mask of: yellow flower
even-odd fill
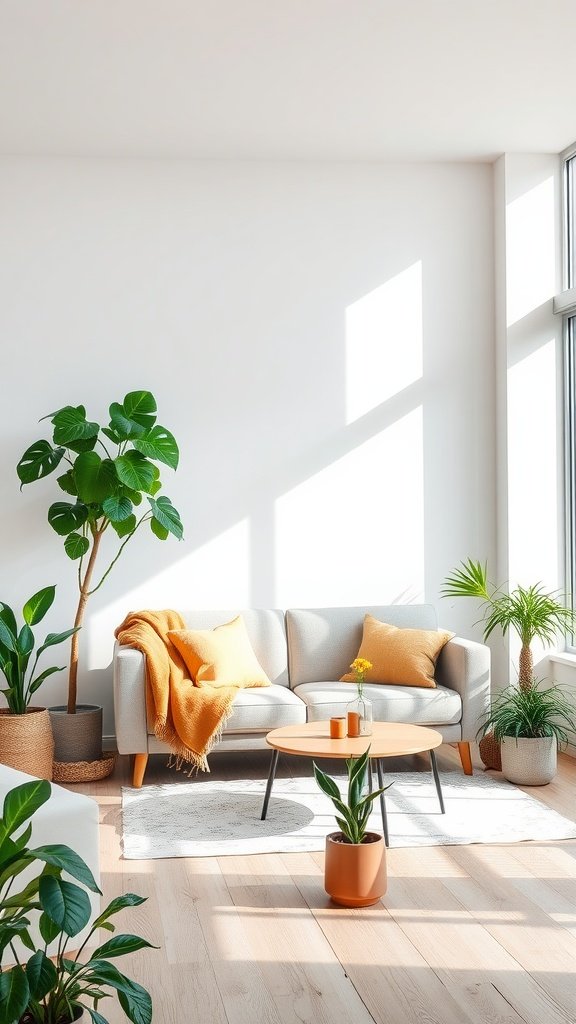
[[[357,676],[358,677],[363,678],[365,672],[369,670],[373,667],[371,662],[366,659],[362,658],[356,658],[351,664],[350,666]]]

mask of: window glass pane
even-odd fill
[[[565,270],[566,288],[573,288],[576,284],[576,204],[575,197],[576,171],[576,154],[567,160],[565,169],[566,211],[566,266]]]
[[[576,608],[576,383],[576,317],[572,316],[565,320],[565,351],[566,399],[565,422],[566,466],[566,529],[567,575],[566,586],[572,608]],[[576,638],[568,636],[566,642],[574,648]]]

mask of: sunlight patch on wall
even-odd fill
[[[422,408],[418,408],[278,499],[276,503],[277,606],[284,607],[305,604],[322,606],[416,601],[422,598],[424,587],[424,513]]]
[[[506,277],[507,324],[511,325],[552,298],[556,289],[555,196],[554,177],[550,177],[508,204],[506,210],[506,236],[507,240]]]
[[[422,336],[422,263],[418,261],[407,269],[364,296],[346,309],[346,393],[347,423],[351,423],[402,390],[422,376],[423,351]]]
[[[251,582],[249,521],[244,519],[159,573],[148,578],[136,587],[129,590],[95,614],[91,615],[83,632],[89,635],[82,638],[85,645],[83,657],[88,656],[86,667],[99,667],[112,661],[113,632],[129,611],[147,608],[159,609],[170,608],[181,610],[196,608],[241,608],[250,606],[250,590]]]
[[[556,408],[556,368],[555,339],[550,340],[510,368],[508,372],[508,447],[509,487],[509,566],[510,580],[526,586],[541,580],[548,589],[558,587],[558,466]]]

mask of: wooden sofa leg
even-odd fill
[[[149,755],[146,753],[139,753],[135,755],[133,771],[133,787],[138,788],[142,787],[145,772]]]
[[[469,775],[473,775],[473,768],[470,747],[470,743],[466,741],[458,742],[458,748],[464,774]]]

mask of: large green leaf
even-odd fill
[[[22,456],[17,466],[17,473],[22,485],[38,480],[50,474],[59,464],[65,452],[63,447],[54,448],[47,440],[39,440],[30,446]]]
[[[34,647],[34,634],[28,625],[24,624],[17,638],[17,649],[21,659],[27,659]]]
[[[17,639],[15,631],[13,632],[11,628],[7,625],[2,616],[0,616],[0,643],[11,652],[17,652]]]
[[[77,935],[89,921],[91,910],[90,900],[86,892],[74,883],[70,883],[60,878],[48,875],[40,877],[39,890],[40,903],[43,910],[60,928],[67,935],[71,937]]]
[[[49,586],[35,593],[25,604],[23,610],[23,617],[25,622],[30,626],[38,624],[45,615],[53,603],[55,595],[55,586]]]
[[[104,960],[94,960],[90,963],[91,971],[85,976],[89,981],[101,985],[109,985],[117,991],[120,1004],[129,1019],[134,1024],[150,1024],[152,1017],[152,1007],[150,995],[142,986],[124,976],[114,965]]]
[[[92,1020],[93,1024],[109,1024],[106,1018],[105,1018],[99,1013],[95,1010],[90,1007],[85,1007],[85,1009],[89,1014]]]
[[[30,818],[50,797],[51,787],[49,782],[42,780],[35,780],[16,787],[7,793],[4,801],[2,815],[2,824],[7,834],[10,835]]]
[[[100,429],[98,423],[87,421],[84,406],[67,406],[57,412],[52,418],[52,423],[54,427],[53,439],[55,444],[67,446],[70,442],[95,437]]]
[[[80,856],[67,846],[62,844],[53,844],[39,847],[30,851],[31,855],[49,865],[62,869],[93,892],[100,894],[100,890],[89,867]]]
[[[164,463],[174,470],[178,467],[179,451],[177,443],[174,437],[167,429],[159,425],[155,425],[148,433],[134,441],[134,448],[149,458],[153,458]]]
[[[127,394],[122,404],[125,416],[130,420],[134,421],[149,431],[155,423],[157,407],[154,396],[149,391],[135,391]]]
[[[157,519],[153,518],[150,521],[150,527],[153,534],[159,539],[163,541],[167,539],[169,535],[169,531],[163,526],[159,523]]]
[[[26,974],[31,995],[35,1000],[42,1000],[47,993],[56,986],[58,976],[56,968],[53,962],[46,956],[42,950],[37,950],[29,960],[26,965]]]
[[[154,480],[157,470],[155,466],[150,462],[139,452],[131,450],[118,457],[114,460],[118,476],[122,483],[128,487],[135,490],[147,490]]]
[[[129,518],[132,514],[133,507],[131,501],[126,497],[117,495],[108,498],[103,502],[102,507],[103,511],[110,521],[114,523],[122,522]]]
[[[25,973],[20,966],[16,966],[0,974],[0,1024],[14,1024],[19,1021],[26,1007],[29,997],[29,988]]]
[[[56,479],[61,489],[66,493],[77,498],[78,494],[77,487],[75,482],[73,470],[70,469]]]
[[[38,657],[48,648],[60,644],[72,636],[76,632],[82,627],[78,626],[60,633],[51,633],[47,635],[42,645],[38,649]]]
[[[154,518],[158,521],[158,523],[180,540],[183,535],[183,527],[178,512],[166,496],[162,496],[157,499],[148,497]]]
[[[139,437],[145,433],[145,427],[135,420],[128,417],[125,412],[123,406],[118,403],[112,403],[109,409],[110,417],[110,428],[115,435],[122,441]]]
[[[131,934],[118,934],[96,949],[92,955],[93,959],[118,957],[145,948],[157,948],[146,940],[138,936]]]
[[[112,917],[124,909],[131,907],[139,906],[146,902],[146,898],[132,893],[126,893],[111,900],[105,909],[93,923],[94,927],[100,927]]]
[[[65,502],[56,502],[51,505],[48,512],[48,521],[57,534],[61,536],[65,536],[78,529],[85,523],[88,517],[88,510],[84,504],[77,504],[73,505]]]
[[[0,603],[0,619],[8,628],[15,639],[18,631],[15,615],[11,607],[4,603]]]
[[[44,913],[39,916],[38,925],[41,937],[47,945],[55,939],[59,934],[59,926]]]
[[[129,518],[120,522],[111,522],[112,527],[120,539],[124,538],[130,534],[136,529],[137,523],[135,515],[131,515]]]
[[[88,538],[76,532],[72,532],[65,538],[64,545],[66,553],[70,559],[75,560],[80,558],[90,549],[90,542]]]
[[[29,688],[29,694],[31,695],[35,693],[46,679],[57,672],[64,671],[64,666],[53,666],[46,669],[31,681]]]
[[[80,454],[76,460],[74,470],[74,474],[80,500],[87,504],[100,503],[117,491],[118,479],[114,462],[109,459],[101,459],[97,453],[92,451]]]

